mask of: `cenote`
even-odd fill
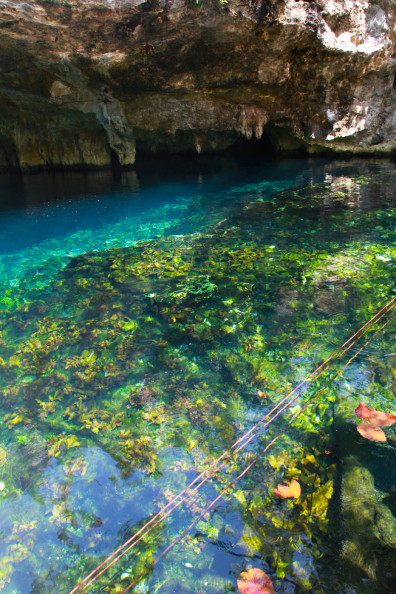
[[[278,594],[314,592],[373,594],[393,591],[396,560],[395,426],[381,426],[387,441],[369,440],[357,431],[362,422],[354,412],[360,402],[383,413],[395,413],[396,377],[396,318],[389,309],[317,376],[309,376],[396,295],[396,168],[391,161],[295,159],[231,165],[218,156],[205,165],[182,163],[179,168],[153,166],[154,161],[113,177],[111,173],[43,173],[21,177],[3,177],[0,183],[0,590],[9,593],[68,593],[149,521],[156,518],[112,565],[82,592],[197,593],[215,594],[237,592],[237,576],[253,567],[268,573]],[[309,378],[275,418],[256,424],[305,379]],[[278,485],[288,485],[297,480],[302,494],[284,500],[274,493]],[[199,476],[204,476],[167,508],[172,513],[156,515]],[[216,460],[253,427],[248,437],[215,464]]]

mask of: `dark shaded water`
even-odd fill
[[[116,182],[109,174],[37,175],[20,181],[2,179],[0,229],[0,274],[2,318],[0,324],[0,586],[6,592],[67,592],[172,499],[280,401],[395,294],[396,171],[393,163],[354,160],[347,162],[300,160],[229,168],[223,162],[193,171],[187,168],[126,172]],[[235,592],[237,575],[249,567],[261,568],[271,576],[277,593],[308,592],[392,592],[396,557],[395,430],[385,426],[386,442],[370,441],[359,435],[354,410],[360,401],[383,412],[392,412],[396,387],[395,321],[390,311],[316,381],[303,384],[285,410],[266,427],[262,424],[246,444],[166,518],[90,586],[88,591],[123,592],[136,578],[135,592]],[[299,481],[301,497],[282,501],[273,494],[276,485]],[[139,576],[196,517],[198,523],[140,579]],[[205,508],[224,490],[224,495],[210,511]],[[236,482],[236,478],[255,460],[251,470]]]

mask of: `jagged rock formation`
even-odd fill
[[[114,158],[124,165],[134,164],[136,151],[219,151],[243,140],[263,138],[279,150],[306,150],[312,153],[329,150],[363,153],[388,153],[394,150],[396,142],[395,73],[396,1],[390,0],[202,0],[202,4],[180,0],[62,0],[12,1],[0,0],[0,168],[25,168],[63,166],[108,166]]]

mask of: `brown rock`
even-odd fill
[[[394,116],[394,69],[392,58],[395,48],[396,8],[385,0],[378,0],[375,4],[360,0],[348,4],[341,0],[306,2],[290,0],[263,0],[253,5],[242,2],[224,7],[215,0],[198,9],[178,0],[170,0],[162,9],[160,3],[99,0],[39,0],[30,2],[3,1],[0,10],[0,168],[109,166],[113,155],[117,155],[121,165],[133,165],[136,150],[173,152],[191,150],[199,153],[223,150],[237,142],[265,138],[278,151],[305,150],[312,153],[331,150],[368,153],[389,152],[395,147],[396,127]]]

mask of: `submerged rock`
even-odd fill
[[[341,552],[341,558],[354,568],[363,571],[371,579],[381,581],[389,576],[396,560],[396,521],[389,507],[383,503],[381,494],[376,490],[373,477],[369,470],[362,465],[356,457],[350,456],[344,462],[344,471],[341,489],[342,515],[342,529],[344,536]]]
[[[395,5],[387,0],[380,0],[375,4],[366,0],[318,0],[311,2],[288,0],[264,0],[254,3],[205,0],[197,5],[178,0],[162,1],[93,0],[85,1],[37,0],[33,2],[2,2],[0,9],[0,103],[2,114],[0,129],[0,168],[75,167],[107,166],[114,163],[133,165],[136,152],[220,151],[238,143],[244,151],[253,145],[259,150],[308,151],[391,152],[395,146],[394,79]]]

